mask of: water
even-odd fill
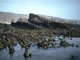
[[[77,56],[75,60],[80,60],[80,43],[80,38],[72,38],[72,40],[69,39],[71,38],[66,38],[65,40],[70,43],[74,43],[75,45],[78,44],[79,46],[79,47],[70,47],[72,46],[67,47],[63,48],[65,47],[60,47],[56,48],[58,47],[54,48],[51,48],[47,49],[37,48],[37,46],[34,46],[30,48],[30,52],[32,53],[32,57],[28,58],[24,58],[23,53],[24,55],[24,48],[23,50],[18,43],[17,46],[14,46],[15,51],[13,55],[9,55],[8,51],[10,50],[6,49],[2,50],[0,52],[0,60],[71,60],[69,58],[70,54],[71,56],[72,54]]]

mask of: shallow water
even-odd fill
[[[79,47],[70,47],[72,46],[67,47],[63,48],[65,47],[60,47],[56,48],[58,47],[54,48],[51,48],[47,49],[37,48],[37,46],[34,46],[30,48],[30,52],[32,53],[32,57],[28,58],[25,59],[23,55],[24,51],[24,49],[21,49],[20,45],[18,43],[17,46],[14,46],[15,51],[13,55],[9,55],[8,50],[9,49],[5,49],[1,51],[0,52],[0,60],[71,60],[69,58],[70,54],[71,56],[72,54],[77,56],[75,60],[80,60],[80,43],[80,38],[72,38],[72,40],[69,39],[71,38],[65,38],[66,41],[70,43],[74,43],[75,45],[78,44],[79,46]]]

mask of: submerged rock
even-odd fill
[[[33,55],[31,53],[27,52],[25,52],[23,56],[26,58],[27,57],[31,57]]]
[[[73,55],[70,55],[69,58],[71,60],[75,60],[77,56]]]

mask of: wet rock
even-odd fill
[[[33,56],[32,55],[32,54],[28,52],[24,52],[24,55],[23,55],[25,58]]]
[[[79,45],[76,45],[76,47],[79,47]]]
[[[75,60],[77,56],[73,55],[70,55],[69,58],[71,60]]]

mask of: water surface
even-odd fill
[[[76,46],[78,43],[79,47],[70,47],[72,46],[67,47],[63,48],[65,47],[60,47],[56,48],[58,47],[45,49],[41,48],[37,48],[37,46],[34,46],[30,47],[30,52],[32,53],[32,57],[26,58],[25,59],[23,55],[24,53],[24,48],[23,50],[18,43],[17,46],[14,46],[15,51],[13,55],[10,55],[8,51],[9,51],[8,48],[6,49],[1,50],[0,53],[0,60],[71,60],[69,58],[70,54],[71,56],[72,54],[77,56],[75,60],[80,60],[80,38],[72,38],[72,40],[69,38],[65,38],[66,41],[70,43],[74,43]]]

